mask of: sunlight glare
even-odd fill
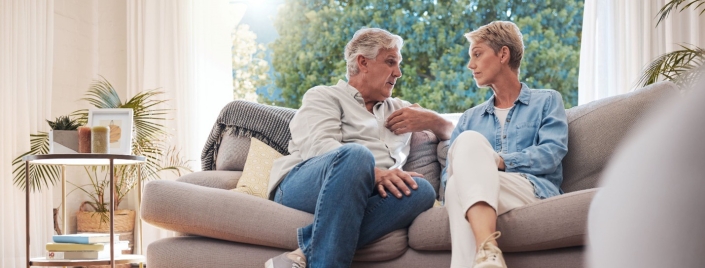
[[[265,0],[243,0],[244,3],[249,7],[255,7],[265,5],[271,1]]]

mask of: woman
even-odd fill
[[[464,112],[451,136],[448,157],[448,165],[444,171],[443,180],[446,186],[445,201],[449,215],[452,239],[452,267],[507,267],[496,240],[501,235],[496,230],[497,216],[514,209],[550,197],[561,194],[562,171],[561,160],[567,154],[568,127],[561,95],[553,90],[532,90],[519,81],[518,77],[523,51],[522,34],[513,22],[495,21],[465,35],[471,44],[469,51],[470,61],[468,65],[478,86],[491,88],[494,94],[485,102]]]

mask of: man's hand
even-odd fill
[[[452,123],[444,119],[439,115],[433,111],[423,108],[417,104],[397,110],[387,118],[386,126],[389,130],[398,135],[406,133],[422,131],[428,129],[432,131],[440,140],[449,140],[453,129]]]
[[[406,172],[399,169],[387,170],[383,170],[375,167],[375,184],[381,197],[386,198],[387,196],[386,190],[389,190],[392,194],[398,198],[402,198],[402,191],[407,196],[411,195],[410,187],[415,190],[418,186],[412,177],[423,177],[423,175],[415,172]]]

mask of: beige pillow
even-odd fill
[[[242,174],[234,191],[240,192],[263,198],[268,198],[267,192],[270,174],[274,159],[284,156],[256,138],[251,138],[251,141],[249,150]]]

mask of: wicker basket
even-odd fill
[[[125,240],[129,241],[130,250],[123,250],[123,254],[132,254],[134,246],[134,227],[136,214],[134,210],[116,210],[114,214],[115,215],[114,224],[114,232],[119,235],[120,240]],[[101,222],[101,217],[100,213],[84,210],[84,206],[81,206],[81,209],[76,213],[77,223],[77,232],[80,233],[84,232],[99,233],[110,233],[110,222]]]
[[[101,222],[101,217],[100,213],[87,211],[77,211],[77,232],[89,232],[106,233],[110,231],[110,222]],[[135,210],[115,210],[114,231],[117,232],[134,232],[135,216]]]

